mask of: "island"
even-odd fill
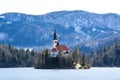
[[[90,68],[90,64],[87,63],[85,57],[85,55],[84,54],[80,55],[80,53],[78,49],[77,48],[73,51],[75,52],[71,52],[69,48],[65,45],[60,45],[57,39],[56,31],[54,31],[53,44],[53,48],[49,50],[49,49],[44,50],[39,56],[35,63],[35,68],[38,69],[86,69]]]

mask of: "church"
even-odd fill
[[[57,57],[59,50],[63,50],[63,52],[67,55],[70,51],[68,47],[64,45],[60,45],[57,39],[57,35],[55,30],[54,32],[53,39],[53,46],[51,54],[51,57]]]

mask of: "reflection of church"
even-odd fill
[[[52,50],[51,57],[56,57],[58,54],[59,50],[63,50],[66,55],[69,51],[68,47],[64,45],[59,45],[59,43],[57,39],[56,30],[54,33],[53,42],[53,46]]]

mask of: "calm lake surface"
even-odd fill
[[[120,80],[120,68],[94,68],[83,70],[79,69],[81,70],[69,69],[46,69],[48,70],[42,69],[26,68],[0,68],[0,80]]]

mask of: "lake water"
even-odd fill
[[[48,69],[46,70],[42,69],[26,68],[0,68],[0,80],[120,80],[120,68],[94,68],[83,70],[79,69],[81,70],[69,69],[50,69],[52,70]]]

